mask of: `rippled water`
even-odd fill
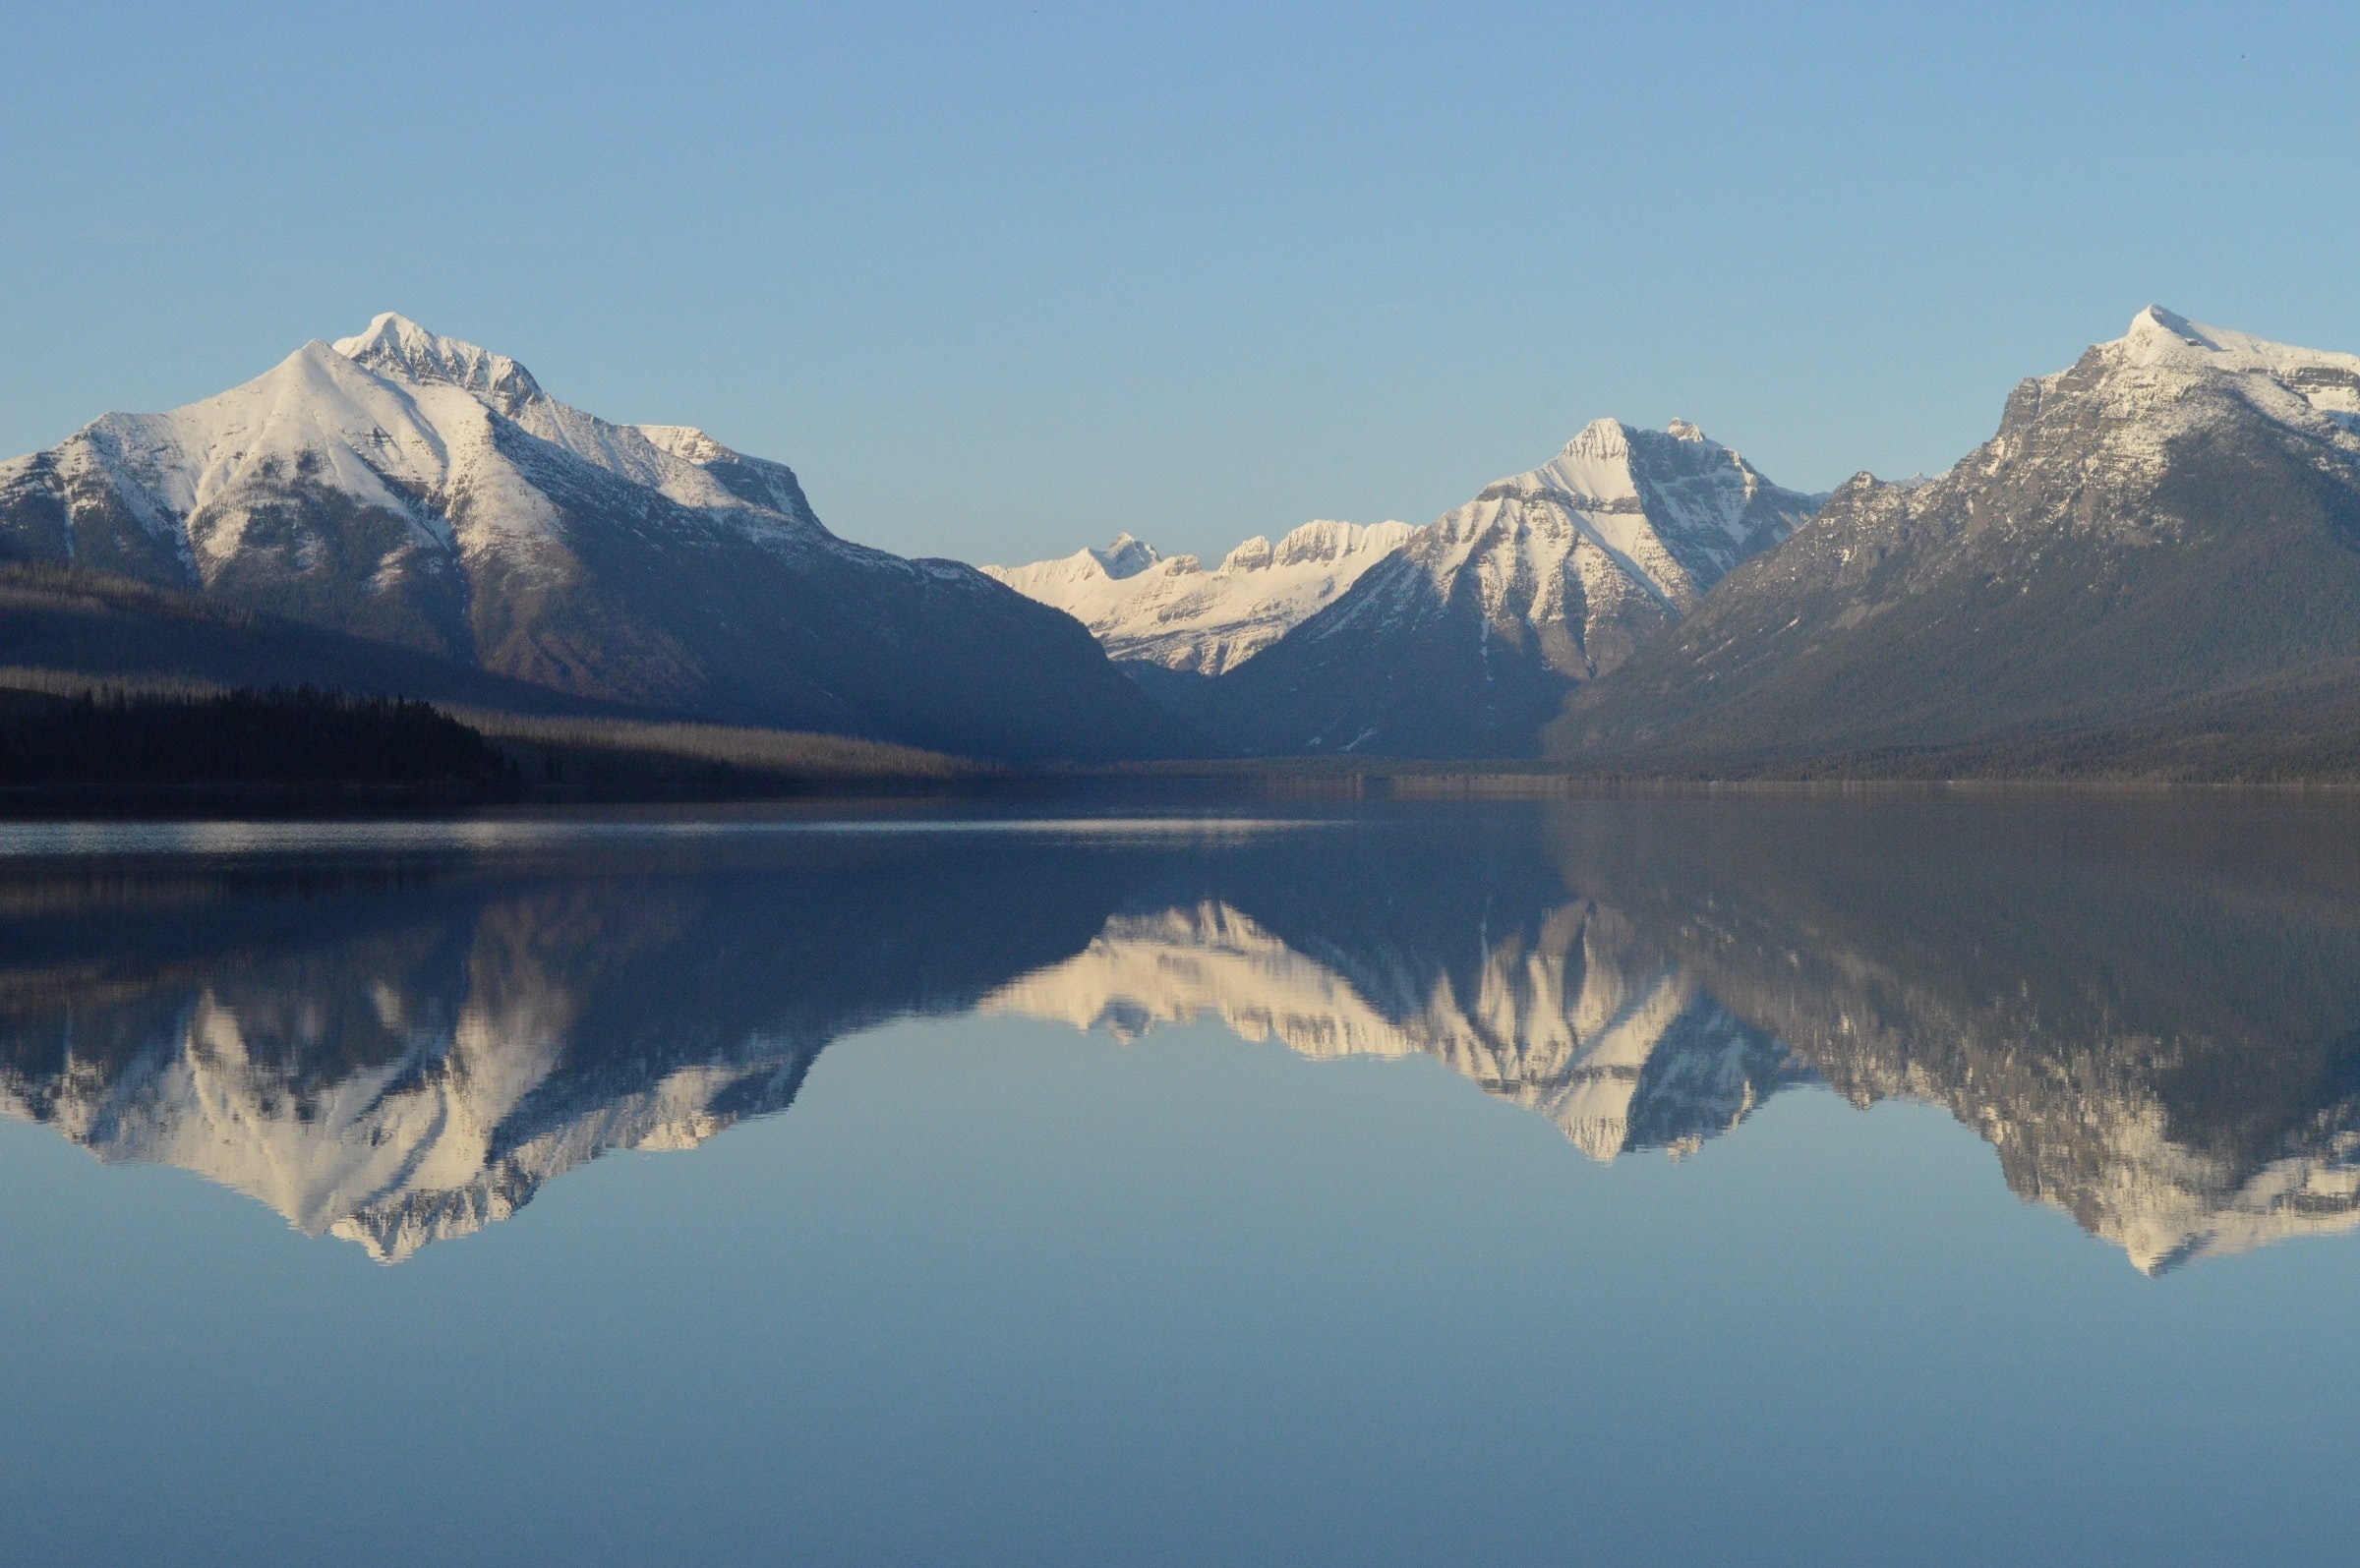
[[[2360,807],[2284,797],[1737,797],[1299,813],[960,819],[735,812],[372,824],[25,825],[0,828],[0,1557],[32,1562],[2204,1561],[2340,1554],[2360,1512],[2343,1474],[2360,1419]]]

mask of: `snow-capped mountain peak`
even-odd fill
[[[393,489],[427,482],[448,464],[449,439],[433,413],[315,339],[256,379],[210,399],[162,414],[104,414],[60,449],[59,464],[71,478],[103,476],[121,486],[123,502],[151,535],[161,535],[250,485],[308,467],[315,482],[401,516],[411,511]],[[365,431],[370,451],[365,457],[356,438]]]
[[[2216,349],[2216,345],[2185,318],[2154,304],[2151,304],[2135,315],[2126,337],[2130,341],[2143,342],[2159,337],[2171,339],[2183,345],[2209,350]]]
[[[1817,499],[1776,490],[1740,456],[1682,420],[1662,433],[1642,430],[1611,418],[1586,425],[1548,464],[1488,485],[1475,500],[1419,531],[1410,551],[1440,586],[1479,560],[1479,597],[1488,617],[1525,616],[1518,593],[1537,593],[1546,619],[1568,591],[1593,606],[1628,600],[1632,588],[1676,614],[1689,607],[1739,559],[1785,537],[1815,507]]]
[[[445,683],[467,669],[583,699],[733,720],[862,734],[977,754],[998,754],[1015,734],[1057,734],[1059,749],[1104,752],[1104,723],[1165,748],[1182,744],[1160,714],[1065,622],[952,562],[906,560],[836,539],[817,523],[790,468],[736,452],[692,426],[615,424],[552,398],[517,361],[386,312],[334,345],[313,340],[255,380],[166,413],[107,414],[50,449],[0,462],[0,560],[41,561],[139,583],[351,639],[331,672],[317,648],[274,628],[254,634],[321,680]],[[165,675],[247,668],[208,631],[203,648],[176,642]],[[1100,719],[1084,721],[1041,700],[1042,677],[1084,694]],[[1006,666],[974,658],[980,637],[1025,651]],[[418,654],[441,664],[421,676]]]
[[[1218,718],[1226,737],[1253,751],[1370,750],[1380,753],[1511,755],[1535,749],[1538,725],[1557,710],[1568,686],[1614,669],[1648,636],[1684,614],[1739,561],[1783,540],[1815,511],[1824,499],[1770,485],[1747,461],[1683,420],[1659,433],[1601,418],[1584,427],[1545,465],[1488,485],[1470,501],[1412,533],[1392,557],[1229,683]]]
[[[2313,410],[2331,417],[2360,415],[2360,356],[2299,347],[2195,321],[2153,304],[2136,315],[2124,338],[2100,347],[2128,367],[2184,375],[2261,377],[2300,396]]]
[[[1262,570],[1269,566],[1274,556],[1274,548],[1267,536],[1255,535],[1237,545],[1223,558],[1220,570],[1241,572]]]
[[[545,396],[530,373],[513,359],[461,340],[437,334],[398,313],[378,314],[363,332],[331,344],[336,353],[381,374],[415,382],[444,382],[470,391],[511,416],[527,402]]]
[[[364,332],[335,342],[334,352],[399,384],[457,387],[529,433],[631,483],[647,486],[681,505],[703,509],[756,508],[778,512],[807,526],[816,524],[791,476],[779,483],[782,466],[744,457],[694,427],[617,425],[549,397],[524,366],[511,358],[431,330],[396,313],[381,313]]]
[[[1862,474],[1840,489],[1808,528],[1758,569],[1725,584],[1681,635],[1653,644],[1620,684],[1575,699],[1555,742],[1594,758],[1645,749],[1703,770],[1743,754],[1749,768],[1906,743],[1931,768],[1940,748],[2040,735],[2040,767],[2108,768],[2111,747],[2185,745],[2224,770],[2265,754],[2260,740],[2162,741],[2181,722],[2212,732],[2210,703],[2337,668],[2360,648],[2360,597],[2347,521],[2360,503],[2360,356],[2282,344],[2148,305],[2119,337],[2088,347],[2067,369],[2023,380],[2010,392],[1994,436],[1937,476],[1888,484]]]
[[[1347,590],[1368,568],[1397,548],[1411,533],[1406,523],[1390,522],[1370,526],[1317,519],[1294,528],[1275,545],[1258,534],[1231,550],[1216,569],[1207,572],[1195,555],[1162,556],[1153,547],[1123,532],[1104,550],[1087,549],[1070,556],[1014,567],[986,566],[981,570],[1020,592],[1082,619],[1115,660],[1148,661],[1171,668],[1213,676],[1242,663]]]
[[[1599,418],[1587,425],[1566,442],[1560,455],[1622,458],[1627,455],[1632,428],[1615,418]]]
[[[167,413],[104,415],[58,449],[53,461],[65,475],[99,475],[144,528],[146,545],[185,563],[206,580],[257,538],[249,524],[276,516],[291,494],[333,495],[408,522],[419,549],[446,554],[497,539],[531,552],[552,539],[558,526],[527,459],[500,436],[502,420],[614,477],[656,491],[672,502],[798,541],[816,528],[789,478],[776,494],[730,485],[717,465],[751,463],[695,431],[698,444],[657,442],[639,428],[614,425],[550,398],[514,359],[431,332],[399,315],[384,313],[364,332],[331,345],[313,339],[254,381]],[[0,473],[39,461],[37,456],[0,467]],[[398,576],[423,564],[423,558],[393,568]],[[756,521],[756,509],[783,515]]]
[[[1438,585],[1463,568],[1473,553],[1489,556],[1510,545],[1516,559],[1482,572],[1486,614],[1504,614],[1503,594],[1521,584],[1546,585],[1572,576],[1590,598],[1621,599],[1633,589],[1676,613],[1688,608],[1739,559],[1782,538],[1815,507],[1817,499],[1776,491],[1741,457],[1679,419],[1664,433],[1641,430],[1615,419],[1598,419],[1579,431],[1549,463],[1487,486],[1476,500],[1422,529],[1412,552],[1427,557]]]
[[[1105,550],[1086,552],[1111,579],[1120,580],[1135,576],[1157,564],[1163,558],[1153,546],[1136,538],[1126,531],[1118,534]]]

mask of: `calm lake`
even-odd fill
[[[0,826],[0,1560],[30,1563],[2170,1563],[2342,1558],[2360,1518],[2360,804],[2277,796],[1759,796],[961,819],[747,811],[366,824]]]

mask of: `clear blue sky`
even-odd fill
[[[1426,521],[1492,479],[1538,463],[1590,418],[1693,419],[1792,486],[1941,468],[1987,435],[2014,380],[2061,367],[2153,299],[2197,318],[2325,348],[2360,349],[2360,7],[1092,7],[1051,3],[949,8],[324,8],[163,10],[0,5],[0,453],[46,446],[104,409],[171,407],[257,375],[308,338],[345,335],[383,308],[518,356],[557,396],[616,419],[698,423],[732,445],[791,462],[837,532],[902,552],[1002,560],[1064,552],[1122,529],[1203,553],[1315,516]]]

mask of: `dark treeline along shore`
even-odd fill
[[[477,731],[426,703],[399,698],[354,697],[311,687],[210,694],[0,692],[0,791],[19,798],[160,799],[176,793],[228,791],[324,797],[483,800],[514,793],[517,768]]]
[[[2360,692],[2326,708],[2350,724],[2279,730],[2222,721],[2197,733],[2124,726],[2123,745],[2078,737],[1985,748],[1886,748],[1740,773],[1618,770],[1549,759],[1232,758],[1079,766],[997,764],[856,738],[681,721],[528,714],[304,687],[200,692],[95,687],[64,692],[0,685],[0,814],[152,814],[193,810],[365,812],[491,806],[883,798],[1021,802],[1164,800],[1529,799],[1703,788],[1766,791],[1990,786],[2153,787],[2184,784],[2338,787],[2360,781]]]
[[[940,755],[839,737],[708,726],[444,711],[425,702],[303,687],[214,692],[92,690],[70,694],[0,687],[0,808],[33,813],[119,809],[142,813],[189,807],[359,809],[791,796],[811,793],[892,794],[980,789],[1014,775]]]

